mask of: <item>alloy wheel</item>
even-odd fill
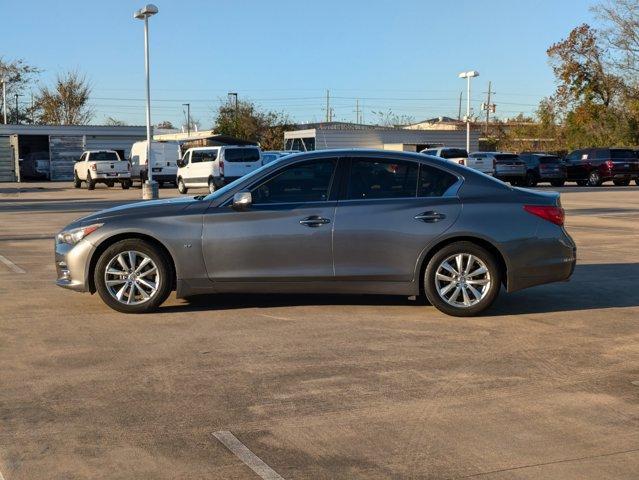
[[[481,259],[474,255],[467,253],[457,253],[448,257],[440,263],[436,271],[435,286],[440,297],[451,306],[465,308],[472,307],[485,298],[491,288],[491,277],[487,266]]]
[[[157,266],[149,256],[140,252],[131,250],[121,252],[112,258],[107,265],[104,275],[105,284],[108,292],[119,303],[127,305],[138,305],[147,302],[157,293],[160,282],[160,276]]]

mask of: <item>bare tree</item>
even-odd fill
[[[110,126],[126,126],[127,124],[126,122],[108,115],[105,119],[105,120],[104,124]]]
[[[88,104],[92,88],[84,75],[72,71],[57,76],[54,88],[42,87],[36,98],[36,103],[39,114],[39,123],[57,125],[81,125],[89,123],[94,115],[94,111]]]
[[[613,67],[624,73],[636,76],[639,72],[639,0],[608,0],[592,8],[603,24],[601,35],[610,52],[609,58]]]

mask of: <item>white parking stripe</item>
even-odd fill
[[[27,272],[7,258],[1,255],[0,256],[0,262],[2,262],[3,263],[15,273],[21,274],[25,274]],[[0,480],[2,480],[1,476]]]
[[[266,464],[243,444],[229,431],[219,431],[212,434],[220,441],[220,442],[245,464],[264,480],[285,480],[281,476]]]

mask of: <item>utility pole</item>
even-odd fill
[[[489,83],[487,95],[487,102],[482,104],[482,109],[485,110],[486,116],[484,134],[487,135],[488,131],[490,115],[491,112],[494,113],[496,109],[496,105],[491,102],[491,95],[496,93],[492,91],[492,85],[490,80]]]
[[[461,121],[462,105],[463,91],[464,90],[460,91],[459,100],[458,117],[458,121]]]
[[[185,103],[181,105],[188,107],[187,108],[187,117],[186,121],[187,125],[187,136],[190,136],[190,129],[191,125],[190,114],[190,103]]]
[[[331,122],[332,120],[332,112],[330,106],[330,92],[327,88],[326,93],[326,122]]]
[[[15,124],[18,125],[19,123],[19,112],[18,99],[20,95],[16,93],[15,96]]]
[[[7,114],[6,93],[6,81],[4,77],[1,79],[2,85],[3,106],[3,122],[6,126],[7,122]]]
[[[359,99],[356,99],[356,122],[357,124],[361,124],[362,123],[360,117],[360,112]]]
[[[34,96],[32,90],[31,93],[31,120],[32,124],[35,124],[35,115]]]

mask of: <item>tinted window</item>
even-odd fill
[[[539,162],[542,164],[556,164],[561,163],[561,161],[559,157],[555,156],[542,156],[540,157],[539,158]]]
[[[466,150],[462,149],[455,149],[451,148],[449,149],[443,149],[441,154],[440,156],[447,159],[454,158],[467,158],[468,154]]]
[[[610,151],[607,149],[595,149],[590,152],[589,158],[594,159],[599,159],[601,160],[610,158]]]
[[[453,175],[437,168],[422,164],[419,169],[418,196],[423,197],[441,197],[458,179]]]
[[[578,150],[579,151],[575,151],[569,154],[566,158],[569,162],[575,162],[580,161],[582,156],[582,152]]]
[[[91,161],[116,161],[120,160],[116,152],[93,152],[89,154],[90,160]]]
[[[417,184],[418,164],[414,162],[376,159],[353,159],[350,174],[347,199],[356,199],[397,198],[410,197],[415,197]]]
[[[224,160],[230,162],[255,162],[260,160],[260,153],[259,149],[255,148],[234,148],[230,149],[226,149],[224,152]]]
[[[253,204],[286,203],[292,203],[326,201],[328,199],[333,176],[337,162],[335,159],[324,159],[288,167],[265,182],[252,190]]]
[[[191,158],[191,163],[209,162],[213,161],[217,159],[217,150],[202,150],[198,151],[192,151]]]
[[[512,154],[498,154],[494,156],[497,161],[512,161],[517,160],[519,159],[518,155]]]
[[[617,159],[631,159],[635,158],[635,155],[633,150],[627,149],[612,149],[614,150],[610,150],[610,158],[614,160]]]

